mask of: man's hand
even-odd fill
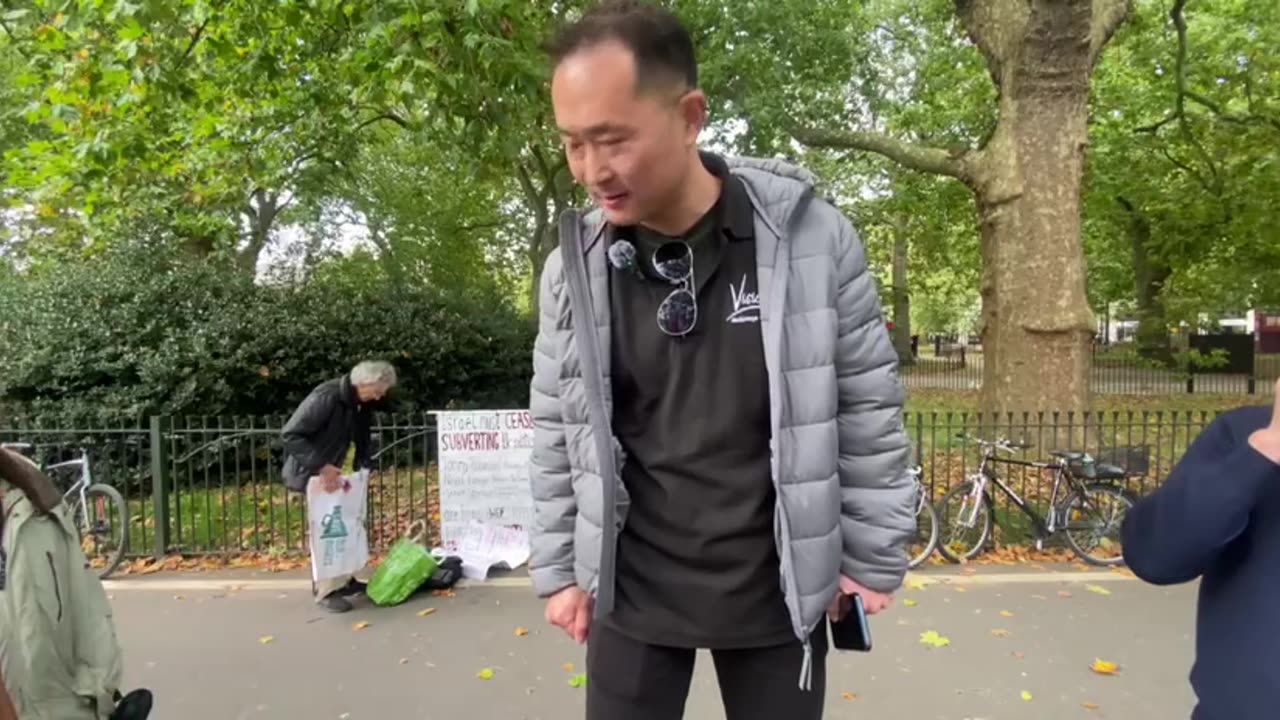
[[[1276,383],[1276,397],[1270,424],[1265,428],[1255,431],[1249,438],[1249,443],[1253,448],[1273,462],[1280,465],[1280,381]]]
[[[579,644],[584,644],[587,639],[590,627],[592,608],[592,601],[589,595],[574,584],[562,590],[548,598],[545,613],[546,622],[562,629]]]
[[[321,470],[319,475],[322,489],[327,493],[335,493],[342,489],[342,484],[341,469],[333,465],[326,465]]]
[[[892,594],[880,593],[866,588],[848,577],[841,575],[839,582],[839,589],[837,595],[828,610],[828,615],[833,622],[839,622],[852,607],[851,596],[856,594],[861,596],[865,612],[868,616],[876,614],[888,608],[893,602]]]

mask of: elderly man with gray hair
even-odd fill
[[[372,462],[371,441],[372,405],[378,402],[397,384],[396,368],[385,361],[367,361],[359,364],[346,376],[328,381],[315,388],[298,407],[282,430],[285,457],[283,476],[286,486],[296,492],[305,493],[309,484],[316,483],[326,492],[336,492],[341,486],[344,461],[353,443],[355,447],[354,469],[369,468]],[[314,588],[317,604],[331,612],[340,613],[352,610],[352,605],[344,596],[361,592],[367,580],[352,576],[322,581]]]

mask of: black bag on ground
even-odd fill
[[[122,697],[117,693],[117,702],[115,708],[108,720],[145,720],[149,717],[153,704],[153,695],[148,689],[137,689]]]

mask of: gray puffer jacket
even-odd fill
[[[780,579],[795,632],[807,650],[800,684],[809,686],[809,637],[835,595],[841,573],[871,589],[889,593],[900,586],[908,564],[904,546],[915,528],[912,481],[906,471],[910,447],[901,421],[904,392],[897,373],[897,359],[882,316],[875,281],[867,268],[864,248],[848,220],[832,205],[816,196],[812,175],[779,161],[726,158],[731,171],[743,180],[754,205],[758,282],[772,421],[772,474],[777,493],[775,536],[781,562]],[[530,409],[536,428],[530,468],[535,517],[531,529],[531,576],[538,595],[547,596],[575,583],[595,595],[597,618],[612,610],[616,534],[625,521],[629,502],[619,472],[625,459],[611,431],[610,351],[611,331],[604,221],[598,210],[582,218],[572,211],[561,222],[561,246],[547,260],[540,286],[540,323],[535,347]]]

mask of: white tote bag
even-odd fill
[[[335,493],[325,493],[318,482],[309,482],[307,489],[309,532],[313,580],[320,581],[353,574],[369,562],[369,550],[365,521],[368,484],[368,470],[363,470],[355,474],[344,476],[342,488]]]

